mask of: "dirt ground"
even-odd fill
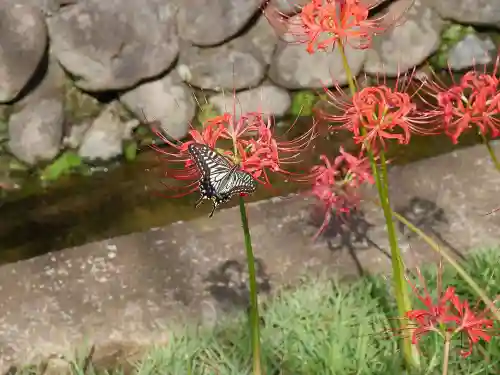
[[[203,218],[89,244],[0,267],[0,373],[4,373],[13,364],[30,362],[58,353],[68,354],[85,343],[96,343],[96,356],[104,357],[157,342],[165,341],[174,322],[189,319],[201,319],[203,324],[212,325],[227,311],[247,306],[247,292],[243,240],[238,207],[218,211],[212,219]],[[365,273],[384,272],[390,269],[389,251],[382,214],[376,206],[368,202],[346,223],[334,222],[316,242],[310,240],[317,229],[313,212],[314,202],[303,196],[293,195],[249,204],[248,211],[262,294],[269,294],[286,284],[292,284],[305,274],[312,275],[322,272],[344,276],[354,276]],[[468,250],[498,245],[499,240],[500,213],[484,216],[500,204],[500,173],[495,171],[483,147],[475,146],[452,153],[390,170],[391,195],[394,207],[459,257]],[[410,267],[421,262],[434,260],[438,257],[419,239],[401,227],[399,231],[401,248]],[[500,152],[500,143],[494,146]]]

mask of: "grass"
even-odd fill
[[[397,310],[390,292],[390,283],[384,276],[364,278],[350,284],[340,284],[325,277],[314,280],[305,280],[297,289],[285,291],[267,303],[263,316],[262,339],[266,375],[307,375],[368,374],[372,375],[403,374],[396,339],[388,333],[394,323]],[[137,375],[250,375],[251,350],[246,318],[242,315],[225,320],[220,326],[210,330],[201,330],[191,327],[172,335],[170,345],[152,349],[145,358],[135,365]],[[455,349],[451,357],[450,374],[500,374],[500,337],[494,337],[491,343],[483,346],[469,358],[463,360]],[[467,261],[467,270],[491,298],[500,295],[500,249],[475,252]],[[440,374],[442,357],[442,342],[435,337],[429,335],[420,346],[424,358],[423,369],[419,374]],[[450,268],[445,268],[443,279],[444,286],[454,285],[460,296],[469,300],[473,306],[477,298]],[[436,290],[436,266],[431,266],[423,270],[424,277],[431,292]],[[75,366],[73,374],[84,375],[80,368]],[[90,369],[87,374],[96,373]]]

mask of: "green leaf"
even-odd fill
[[[152,136],[149,136],[141,138],[140,143],[139,141],[139,146],[145,146],[152,145],[154,142],[154,137]]]
[[[136,135],[140,137],[146,137],[150,135],[151,134],[151,130],[146,126],[141,125],[136,128]]]
[[[56,159],[42,171],[40,178],[44,181],[52,181],[56,180],[63,175],[69,174],[73,170],[81,166],[82,160],[78,154],[73,151],[65,151],[61,156]]]
[[[135,141],[129,141],[125,143],[124,148],[124,155],[126,160],[129,161],[133,161],[136,159],[137,155],[137,142]]]
[[[221,114],[216,108],[213,104],[207,103],[200,105],[200,109],[197,115],[197,119],[200,124],[203,125],[206,121],[215,117],[221,115]]]
[[[300,91],[294,94],[292,100],[291,110],[290,111],[293,116],[311,116],[314,105],[316,103],[317,99],[316,95],[312,92],[308,90]]]

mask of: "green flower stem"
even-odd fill
[[[442,375],[448,375],[449,361],[450,352],[451,340],[449,333],[446,333],[445,336],[444,351],[443,358]]]
[[[380,161],[380,172],[375,178],[379,180],[378,185],[380,185],[379,192],[379,197],[386,223],[386,227],[391,251],[391,258],[393,282],[398,312],[402,322],[402,329],[408,329],[408,321],[405,317],[407,312],[412,310],[411,302],[406,282],[404,270],[404,264],[399,246],[390,203],[388,184],[387,164],[384,151],[380,150],[378,154]],[[403,335],[402,343],[403,347],[403,352],[407,365],[414,367],[419,367],[420,363],[418,352],[411,342],[411,334]],[[377,169],[376,163],[372,163],[372,168]]]
[[[338,47],[341,54],[343,65],[344,71],[345,71],[348,82],[348,84],[351,95],[355,94],[357,90],[357,86],[353,75],[348,62],[347,57],[345,53],[345,49],[343,43],[339,40],[337,47]]]
[[[255,263],[247,215],[243,197],[239,196],[239,203],[240,213],[244,237],[247,263],[249,278],[250,300],[250,310],[249,319],[251,336],[252,356],[253,375],[262,375],[261,366],[260,325],[258,305],[257,285],[256,278]]]
[[[490,156],[491,159],[494,164],[495,168],[499,171],[500,171],[500,163],[497,158],[489,140],[487,138],[482,131],[479,131],[479,133],[482,139],[483,143],[486,147]]]
[[[471,277],[457,261],[453,257],[450,253],[440,246],[431,238],[401,215],[396,212],[392,212],[392,215],[414,233],[426,242],[433,250],[441,255],[457,272],[462,278],[474,291],[482,300],[498,321],[500,322],[500,311],[495,305],[493,301],[489,298],[485,292]]]
[[[390,203],[388,187],[388,180],[385,154],[383,150],[378,153],[380,160],[380,171],[375,159],[374,153],[367,147],[368,153],[373,175],[375,179],[381,205],[384,215],[386,223],[388,239],[390,244],[393,282],[398,311],[403,324],[403,330],[408,329],[408,322],[405,318],[406,312],[412,310],[409,294],[405,279],[403,262],[394,225]],[[407,334],[402,336],[402,349],[405,361],[408,368],[419,368],[420,361],[418,352],[411,342],[411,334]],[[343,44],[339,42],[338,47],[340,51],[351,94],[353,97],[356,92],[356,84],[351,70],[348,63]],[[362,134],[365,134],[366,130],[362,128]]]

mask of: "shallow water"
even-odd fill
[[[193,206],[197,198],[197,193],[180,198],[168,199],[163,196],[166,190],[162,183],[164,172],[162,166],[164,162],[155,151],[147,149],[140,153],[134,162],[122,164],[106,172],[96,173],[90,177],[78,176],[66,177],[50,187],[26,196],[12,196],[0,206],[0,264],[12,262],[57,250],[106,238],[144,230],[182,220],[187,220],[208,214],[211,206],[208,202],[195,210]],[[452,151],[454,149],[477,143],[478,137],[472,133],[463,137],[460,145],[454,147],[446,136],[414,137],[410,145],[393,147],[388,154],[388,158],[394,158],[394,164],[406,163]],[[307,170],[321,152],[333,156],[341,143],[348,149],[354,145],[346,132],[331,136],[329,140],[322,139],[317,141],[315,150],[306,155],[302,170]],[[249,200],[261,200],[277,195],[284,195],[307,187],[285,182],[278,178],[271,191],[261,188]],[[297,126],[297,130],[309,125],[310,119],[302,119]],[[238,200],[235,199],[225,207],[235,205]]]

